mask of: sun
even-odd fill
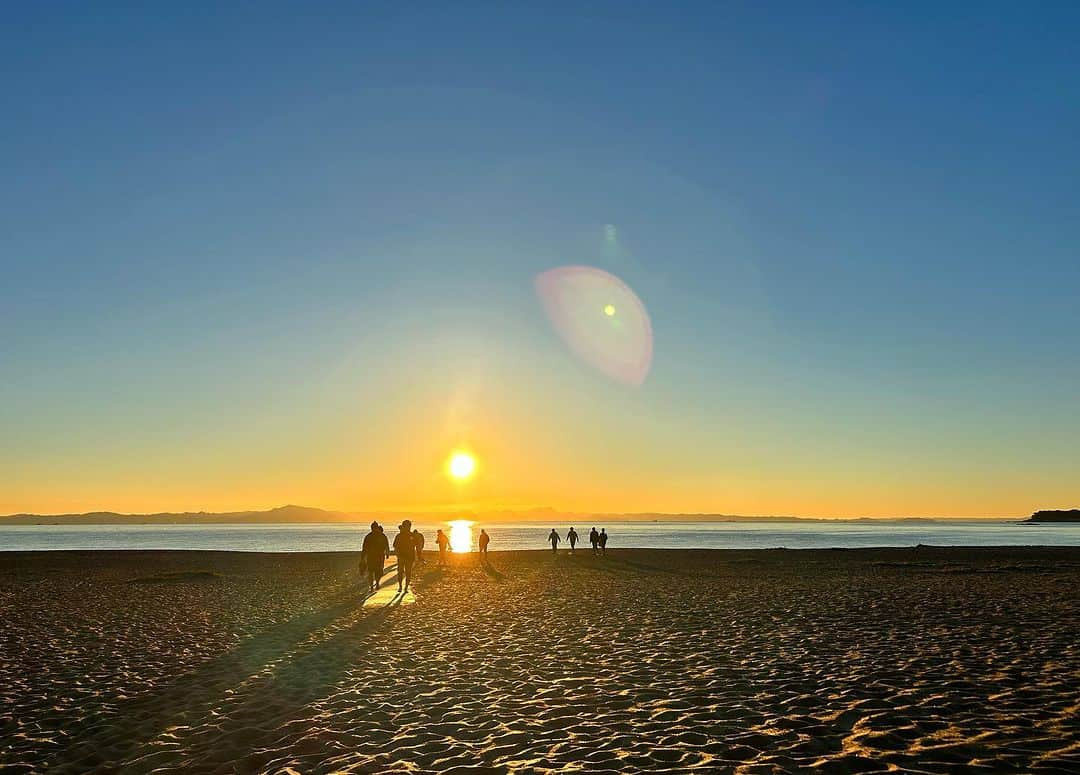
[[[472,455],[466,452],[458,451],[452,454],[449,459],[447,465],[447,470],[450,476],[455,479],[461,481],[467,480],[474,474],[476,467],[476,460]]]

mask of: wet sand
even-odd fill
[[[355,554],[270,555],[196,552],[0,553],[0,770],[15,772],[553,772],[1080,772],[1080,549],[918,549],[897,550],[711,551],[612,550],[606,558],[539,551],[456,556],[444,572],[430,562],[405,600],[390,591],[364,601],[359,591]]]

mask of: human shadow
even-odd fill
[[[420,578],[425,584],[434,583],[442,580],[446,576],[448,571],[445,567],[439,567],[437,566],[426,570]]]
[[[78,732],[69,731],[70,744],[46,763],[49,772],[83,772],[91,768],[115,766],[171,728],[189,724],[192,719],[205,717],[220,700],[287,657],[315,635],[340,631],[353,619],[370,620],[369,628],[380,624],[390,609],[401,603],[398,595],[383,608],[364,610],[364,603],[374,594],[369,591],[359,594],[352,588],[338,592],[325,607],[274,626],[240,643],[237,647],[181,675],[167,685],[117,704],[113,712],[99,716]]]
[[[243,770],[265,771],[304,734],[303,724],[296,728],[291,723],[309,716],[303,709],[335,693],[350,669],[364,665],[364,653],[376,637],[391,612],[405,602],[410,593],[397,593],[385,605],[368,615],[336,627],[324,638],[290,656],[261,681],[209,709],[200,726],[192,726],[189,733],[180,737],[179,749],[150,761],[156,767],[180,765],[197,771],[222,768],[221,750],[244,750],[249,752],[243,759]],[[139,767],[147,762],[147,758],[139,758]]]
[[[486,554],[481,556],[480,561],[480,566],[484,573],[496,581],[501,581],[505,578],[505,574],[504,574],[493,566],[488,558]]]
[[[681,569],[655,565],[618,556],[609,552],[606,556],[599,556],[595,557],[594,567],[615,570],[626,570],[653,575],[665,575],[683,577],[692,577],[696,574]]]

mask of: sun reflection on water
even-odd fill
[[[467,553],[472,550],[473,536],[472,526],[474,522],[467,520],[455,520],[449,522],[450,530],[449,538],[451,551],[455,553]]]

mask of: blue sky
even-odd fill
[[[565,508],[822,514],[1011,514],[1080,501],[1078,365],[1080,72],[1073,41],[1080,11],[1075,5],[865,3],[324,4],[264,4],[240,6],[26,5],[9,10],[0,45],[0,273],[0,510],[237,508],[297,501],[338,508],[444,505],[444,492],[406,469],[415,449],[439,448],[452,431],[478,447],[492,477],[467,496],[480,505],[553,505]],[[576,363],[547,326],[530,284],[537,272],[567,263],[593,264],[621,276],[643,299],[652,317],[656,352],[650,379],[637,391],[614,385]],[[605,225],[617,227],[618,251],[604,244]]]

